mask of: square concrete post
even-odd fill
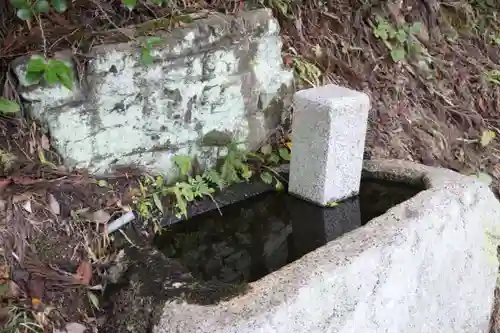
[[[289,180],[289,192],[306,200],[325,206],[332,201],[336,202],[358,194],[360,185],[364,149],[370,100],[366,94],[332,84],[300,91],[294,95],[294,111],[292,123],[292,149]]]

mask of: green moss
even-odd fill
[[[232,141],[232,134],[227,132],[223,132],[215,130],[212,130],[203,136],[201,144],[203,146],[218,146],[220,147],[229,145]]]

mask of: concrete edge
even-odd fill
[[[407,228],[412,221],[411,217],[415,212],[408,211],[408,207],[423,207],[419,214],[426,214],[426,209],[433,210],[428,204],[436,197],[442,197],[444,192],[449,196],[464,203],[465,206],[473,204],[478,195],[486,190],[495,198],[489,188],[471,177],[463,176],[455,172],[421,165],[416,163],[396,160],[372,160],[364,163],[364,177],[384,180],[403,181],[413,184],[424,183],[428,188],[412,198],[392,208],[382,216],[377,217],[361,228],[352,231],[304,256],[296,261],[250,284],[251,290],[246,294],[225,302],[210,306],[203,306],[172,302],[165,305],[162,319],[155,332],[164,332],[160,327],[170,327],[171,331],[188,332],[199,332],[200,327],[208,328],[212,325],[219,327],[224,323],[241,322],[268,315],[271,311],[287,304],[286,295],[295,295],[302,285],[307,285],[320,278],[325,270],[332,270],[347,266],[349,262],[374,248],[389,246],[397,241],[396,237],[402,228]],[[316,267],[315,270],[304,271],[301,267]]]
[[[474,177],[463,175],[451,170],[440,168],[427,166],[413,162],[393,159],[365,160],[363,166],[363,172],[362,176],[366,179],[376,179],[402,182],[413,185],[422,185],[428,189],[435,187],[439,187],[458,182],[473,182],[477,181]]]

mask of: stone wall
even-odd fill
[[[129,43],[96,46],[93,50],[84,76],[75,82],[73,92],[59,85],[30,85],[25,79],[27,58],[14,60],[13,67],[20,80],[22,97],[27,101],[31,115],[47,126],[56,148],[69,167],[84,168],[101,175],[121,165],[135,165],[157,173],[172,174],[171,157],[176,154],[197,156],[203,167],[212,164],[229,141],[243,142],[250,149],[261,143],[282,121],[283,110],[288,107],[294,74],[283,68],[278,23],[267,10],[258,10],[235,16],[212,15],[170,32],[154,32],[163,39],[150,53],[155,59],[152,65],[147,66],[141,61],[140,50],[147,37],[140,37]],[[70,60],[64,52],[55,57]]]

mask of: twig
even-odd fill
[[[45,35],[41,19],[40,19],[39,15],[36,14],[34,15],[39,25],[42,37],[43,47],[44,56],[46,59],[47,55],[47,46],[46,48],[47,42],[45,36]]]
[[[134,38],[128,35],[123,31],[124,29],[119,27],[114,23],[106,12],[99,3],[98,1],[92,1],[100,10],[103,14],[108,22],[127,38],[132,41],[134,40]]]

